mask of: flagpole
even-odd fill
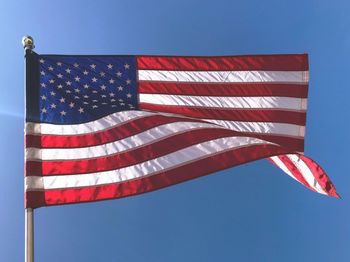
[[[31,208],[26,208],[25,211],[25,262],[34,262],[34,210]],[[22,43],[25,51],[25,84],[24,89],[26,90],[27,80],[28,66],[29,66],[28,59],[29,61],[28,56],[32,55],[32,51],[34,48],[34,42],[32,37],[28,36],[24,36],[22,39]]]
[[[34,218],[33,213],[33,209],[31,208],[26,208],[25,211],[25,262],[34,262],[34,234],[33,229],[34,231],[33,220]]]

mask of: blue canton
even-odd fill
[[[67,124],[82,123],[92,121],[115,112],[127,110],[134,110],[138,108],[136,65],[135,58],[130,56],[60,56],[44,55],[38,57],[39,61],[39,72],[40,76],[39,87],[40,121],[48,123]]]

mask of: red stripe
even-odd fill
[[[42,174],[43,176],[80,174],[113,170],[137,164],[152,159],[157,158],[193,145],[219,138],[233,136],[242,136],[233,130],[208,128],[206,129],[193,130],[183,133],[174,135],[145,146],[137,148],[131,151],[124,152],[110,156],[91,159],[77,160],[51,161],[45,161],[41,162],[37,161],[27,161],[26,166],[26,175],[29,176],[33,175],[37,176]]]
[[[46,205],[45,200],[45,192],[43,191],[28,191],[30,192],[25,192],[24,202],[25,208],[36,208],[41,207]]]
[[[27,161],[25,167],[25,175],[28,176],[55,175],[73,173],[79,174],[77,173],[94,172],[93,170],[103,170],[114,169],[122,166],[120,161],[130,161],[129,164],[136,163],[136,159],[144,159],[146,160],[161,154],[163,151],[163,156],[168,149],[170,153],[172,149],[181,146],[181,140],[176,143],[170,145],[166,142],[162,142],[158,145],[164,145],[164,147],[158,148],[159,152],[148,151],[143,147],[132,151],[109,157],[97,158],[101,160],[94,159],[90,160],[58,161]],[[264,134],[260,135],[240,132],[235,134],[235,136],[244,136],[257,138],[277,144],[289,151],[293,151],[300,152],[304,151],[304,141],[301,139],[286,137],[273,136]],[[219,129],[216,134],[211,134],[215,139],[225,135],[226,132],[233,132],[235,131],[224,129]],[[212,137],[209,134],[207,138]],[[200,139],[196,137],[197,141]],[[168,142],[168,139],[164,140]],[[153,145],[157,147],[157,144]],[[112,168],[113,165],[116,168]]]
[[[207,57],[187,57],[165,56],[137,56],[137,65],[138,69],[155,70],[192,70],[196,71],[203,70],[209,71],[228,70],[267,70],[290,71],[308,71],[308,58],[307,54],[294,54],[290,55],[255,55],[239,56]]]
[[[228,109],[214,108],[192,107],[181,106],[165,105],[160,105],[145,103],[140,103],[139,108],[143,109],[160,112],[164,112],[178,114],[194,118],[208,119],[223,120],[238,121],[257,122],[267,122],[286,123],[305,126],[306,122],[306,112],[288,111],[283,110],[259,109]]]
[[[285,165],[288,169],[298,181],[311,190],[317,192],[314,188],[311,187],[303,176],[301,172],[299,170],[294,164],[288,157],[289,156],[283,155],[278,156],[278,157]]]
[[[198,119],[191,119],[180,117],[174,117],[158,115],[140,118],[133,120],[122,125],[118,125],[112,128],[105,130],[99,132],[81,135],[26,135],[26,147],[47,148],[70,148],[85,147],[99,145],[111,142],[131,136],[145,131],[152,128],[165,124],[177,122],[205,122]]]
[[[267,141],[277,144],[286,149],[289,151],[303,152],[304,150],[304,140],[300,138],[288,137],[280,136],[265,134],[260,134],[244,132],[240,132],[241,135],[246,136],[258,138]]]
[[[275,84],[253,83],[245,84],[229,83],[225,84],[221,83],[173,83],[140,81],[138,87],[140,93],[151,94],[160,94],[206,96],[248,96],[252,97],[261,96],[279,96],[286,97],[307,98],[308,92],[308,85],[300,84]]]
[[[42,206],[43,201],[47,205],[56,205],[112,199],[135,195],[156,190],[202,176],[230,167],[274,155],[288,153],[281,148],[273,145],[257,145],[246,148],[241,148],[228,151],[190,163],[180,167],[154,175],[135,180],[120,183],[101,186],[81,188],[77,189],[49,190],[44,192],[44,199],[31,199],[27,204],[34,208]],[[25,193],[30,197],[31,192]]]
[[[337,197],[335,198],[340,198],[333,184],[330,180],[326,173],[316,162],[309,158],[303,155],[298,154],[298,155],[305,163],[314,176],[318,183],[326,193],[330,196]]]

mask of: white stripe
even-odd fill
[[[291,124],[282,123],[262,122],[252,122],[234,121],[230,121],[210,119],[205,119],[205,121],[213,123],[226,128],[241,132],[246,132],[266,134],[286,136],[297,137],[301,138],[304,137],[304,126],[302,126]]]
[[[254,108],[275,109],[300,110],[306,110],[306,99],[299,98],[283,97],[221,97],[201,96],[175,95],[153,94],[139,94],[140,102],[161,105],[184,106],[202,107],[211,108],[233,108],[256,109]]]
[[[27,122],[25,128],[26,134],[32,134],[37,135],[41,134],[54,135],[81,135],[101,131],[115,127],[119,125],[124,124],[133,120],[149,116],[157,116],[157,115],[174,117],[172,116],[180,117],[184,116],[167,113],[159,113],[143,111],[137,111],[131,110],[129,111],[125,111],[114,113],[112,114],[94,121],[89,122],[80,124],[66,125],[55,124],[39,123]]]
[[[273,156],[275,157],[270,157],[271,160],[280,168],[288,175],[300,183],[302,183],[299,180],[294,177],[294,176],[289,170],[286,166],[280,159],[278,156]]]
[[[292,161],[295,166],[300,172],[303,176],[309,185],[313,188],[319,193],[327,195],[327,194],[318,183],[310,169],[308,167],[302,159],[297,156],[299,155],[292,154],[288,154],[287,157]]]
[[[303,83],[307,83],[307,79],[304,77],[307,71],[180,71],[158,70],[138,70],[138,79],[142,81],[164,81],[187,82],[213,82],[217,83],[226,82],[284,82]]]
[[[54,148],[48,149],[26,148],[26,160],[73,160],[93,158],[101,157],[123,152],[161,140],[173,135],[196,129],[211,128],[219,128],[218,126],[209,123],[187,122],[176,122],[174,123],[164,124],[135,135],[125,138],[121,140],[101,145],[81,148]]]
[[[84,134],[91,133],[104,130],[130,121],[142,117],[144,117],[155,114],[150,112],[138,111],[121,111],[123,112],[118,112],[88,123],[69,125],[52,124],[27,122],[25,128],[26,134],[38,134],[61,135],[69,135]]]
[[[32,190],[45,189],[71,188],[78,187],[94,186],[106,184],[116,183],[124,181],[143,177],[172,169],[185,164],[229,150],[235,149],[252,145],[261,144],[267,144],[269,143],[255,138],[243,137],[226,137],[194,145],[169,154],[164,156],[131,166],[115,170],[102,172],[75,175],[55,176],[49,176],[39,177],[33,176],[25,178],[26,191]]]

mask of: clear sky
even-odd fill
[[[130,198],[94,203],[35,209],[35,250],[36,262],[77,261],[169,262],[188,261],[194,262],[219,261],[350,261],[350,180],[348,169],[350,137],[349,110],[350,82],[349,78],[350,44],[350,1],[295,0],[291,1],[271,0],[235,0],[119,1],[74,1],[70,0],[52,1],[22,1],[2,0],[0,4],[0,33],[1,37],[0,64],[0,147],[0,160],[1,170],[0,197],[2,204],[0,214],[0,261],[23,261],[24,255],[23,163],[24,79],[22,36],[28,33],[34,37],[37,53],[77,54],[237,55],[241,54],[310,53],[310,85],[306,140],[306,153],[317,161],[325,168],[343,199],[338,200],[313,193],[296,182],[264,160],[241,166],[158,191]]]

